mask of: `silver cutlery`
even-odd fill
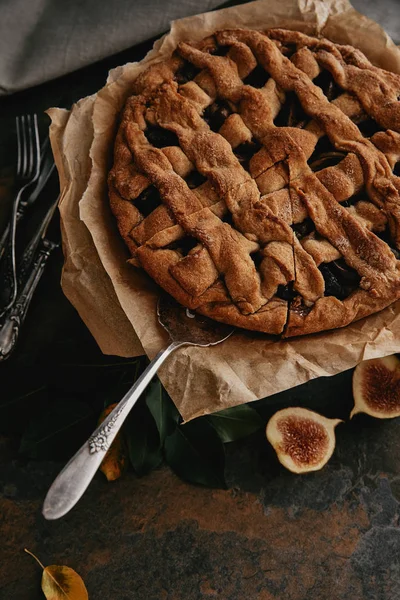
[[[24,216],[26,209],[34,204],[38,198],[53,172],[55,168],[55,164],[50,141],[49,135],[47,135],[40,147],[40,171],[34,187],[27,196],[22,197],[19,206],[17,213],[17,222]]]
[[[9,283],[10,287],[10,297],[7,303],[0,310],[0,316],[10,309],[16,299],[18,290],[18,285],[16,263],[16,254],[15,243],[18,211],[23,192],[33,183],[38,179],[40,171],[40,150],[38,124],[36,114],[32,115],[24,115],[16,118],[18,152],[15,196],[13,202],[8,236],[5,245],[3,259],[9,263],[10,279]]]
[[[59,197],[57,197],[51,204],[47,210],[36,231],[25,249],[19,264],[18,275],[18,281],[21,282],[21,289],[18,293],[14,303],[5,313],[0,331],[0,361],[6,360],[14,350],[32,298],[43,272],[51,252],[59,245],[45,238],[46,232],[57,206]]]
[[[14,350],[32,298],[51,252],[59,245],[44,238],[34,260],[32,268],[26,281],[12,306],[6,313],[0,332],[0,361],[6,360]]]
[[[53,520],[64,516],[79,500],[89,485],[100,465],[108,449],[112,443],[130,411],[162,364],[171,353],[181,347],[189,345],[206,347],[218,344],[227,339],[235,331],[232,327],[218,323],[207,318],[195,314],[178,304],[169,296],[163,294],[159,300],[157,309],[158,319],[160,323],[169,334],[170,340],[169,345],[157,354],[143,373],[108,416],[62,470],[48,491],[43,507],[43,514],[46,519]]]
[[[17,224],[21,221],[25,214],[27,208],[34,204],[47,183],[55,168],[55,164],[51,148],[49,136],[46,137],[40,148],[40,172],[34,187],[25,198],[25,194],[21,199],[17,210],[16,219]],[[0,258],[3,252],[10,233],[11,223],[9,220],[0,237]]]

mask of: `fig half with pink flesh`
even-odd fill
[[[381,358],[368,360],[364,361],[357,366],[353,374],[353,393],[355,405],[351,413],[350,418],[359,413],[365,413],[373,417],[383,419],[396,417],[400,416],[400,360],[394,355]]]
[[[304,473],[321,469],[331,457],[335,447],[335,427],[342,421],[338,419],[330,419],[312,411],[301,407],[291,407],[279,411],[269,420],[266,430],[266,437],[275,450],[278,458],[282,465],[294,473]]]

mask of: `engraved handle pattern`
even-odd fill
[[[16,195],[13,203],[11,216],[9,226],[9,234],[5,242],[5,246],[2,250],[2,255],[1,272],[2,278],[5,284],[1,291],[1,304],[0,315],[3,316],[12,306],[17,296],[17,290],[16,257],[15,240],[17,221],[17,214],[20,204],[22,193],[29,184],[26,184],[21,187]]]
[[[51,253],[58,245],[46,239],[42,241],[42,246],[39,250],[33,264],[32,270],[24,286],[11,309],[5,314],[3,324],[0,330],[0,361],[6,360],[13,351],[16,345],[20,331],[25,319],[32,297],[39,282],[46,264]]]
[[[109,448],[109,437],[113,428],[117,422],[119,417],[124,409],[120,408],[105,424],[103,423],[100,429],[96,434],[91,436],[88,441],[89,449],[90,454],[101,451],[106,453]]]
[[[63,469],[53,483],[47,494],[43,507],[43,514],[45,518],[51,520],[60,518],[68,512],[78,501],[84,493],[100,465],[106,453],[130,411],[161,365],[171,352],[187,342],[172,342],[167,348],[158,353],[132,387],[108,416],[94,432],[87,442],[82,446]]]
[[[20,286],[26,277],[29,271],[32,267],[32,261],[47,229],[54,214],[59,198],[58,196],[49,206],[40,223],[37,229],[32,236],[32,237],[25,249],[18,266],[18,279]],[[48,241],[44,243],[49,243]]]

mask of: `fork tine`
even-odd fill
[[[26,121],[27,125],[26,129],[27,139],[27,164],[26,168],[25,177],[29,178],[31,177],[33,157],[33,151],[32,128],[32,122],[31,124],[32,118],[30,114],[26,116]]]
[[[22,128],[22,147],[23,151],[22,160],[22,171],[21,173],[22,177],[25,177],[27,165],[27,140],[26,129],[25,116],[24,114],[21,118]]]
[[[28,126],[27,130],[29,139],[28,150],[28,160],[26,178],[32,178],[37,176],[37,168],[39,157],[40,152],[39,143],[38,126],[37,121],[37,114],[32,115],[27,115],[27,122]]]
[[[32,178],[35,172],[35,167],[36,165],[35,160],[36,156],[35,154],[36,148],[35,131],[35,127],[36,123],[34,117],[37,115],[31,116],[33,115],[28,115],[28,131],[29,141],[28,160],[28,164],[27,177]]]
[[[40,140],[39,135],[37,114],[31,115],[24,115],[16,117],[17,139],[18,149],[17,172],[18,176],[24,178],[37,178],[40,171]]]
[[[17,175],[21,177],[22,171],[22,154],[23,150],[22,145],[22,127],[21,123],[20,118],[18,115],[16,118],[17,144]]]
[[[17,296],[18,290],[18,285],[16,267],[16,230],[22,194],[26,188],[38,179],[40,171],[40,144],[37,114],[32,115],[24,115],[16,119],[17,138],[18,150],[16,187],[18,190],[15,195],[12,205],[12,209],[10,223],[6,238],[5,259],[7,262],[7,270],[10,266],[10,270],[9,277],[11,294],[5,306],[1,307],[0,318],[12,306]]]
[[[37,114],[33,114],[34,130],[34,138],[33,143],[34,151],[32,171],[32,175],[35,179],[39,176],[40,170],[40,160],[41,156],[40,143]]]

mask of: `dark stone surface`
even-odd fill
[[[400,596],[400,556],[399,503],[400,497],[399,420],[380,422],[361,415],[337,428],[337,446],[331,461],[321,472],[296,477],[282,468],[262,432],[227,447],[227,490],[211,490],[184,483],[164,465],[143,479],[129,472],[118,482],[108,483],[99,473],[80,502],[63,520],[47,522],[41,517],[41,506],[47,489],[65,461],[92,430],[105,394],[109,402],[120,398],[121,372],[107,367],[125,362],[113,357],[103,357],[81,321],[62,294],[59,284],[62,256],[59,250],[52,258],[32,304],[17,353],[0,368],[1,393],[0,452],[0,600],[40,600],[41,570],[23,550],[26,546],[46,564],[64,564],[76,569],[85,580],[91,600],[193,600],[219,597],[225,600],[326,600],[397,600]],[[67,105],[102,85],[109,68],[143,56],[151,44],[142,46],[59,80],[0,101],[2,134],[0,166],[7,182],[12,158],[8,143],[13,139],[13,116],[29,109],[41,111],[51,105]],[[332,378],[321,379],[257,403],[257,409],[266,421],[279,408],[299,403],[329,416],[347,419],[352,406],[351,371]],[[75,437],[65,433],[49,455],[44,443],[35,461],[19,453],[19,442],[35,415],[45,415],[54,403],[69,400],[86,404],[88,415]],[[357,1],[357,8],[365,12],[378,10],[377,3]],[[105,367],[99,370],[81,368],[82,363]],[[388,16],[382,7],[382,21]]]
[[[27,547],[39,555],[44,564],[66,564],[76,569],[84,578],[91,598],[155,600],[190,598],[269,599],[318,600],[328,598],[397,600],[400,587],[400,545],[398,488],[399,464],[396,454],[399,420],[387,421],[374,428],[360,419],[352,425],[343,424],[335,453],[330,463],[320,472],[298,477],[284,471],[268,448],[262,433],[228,447],[227,468],[228,490],[211,490],[183,483],[164,466],[141,480],[129,472],[123,479],[111,484],[98,475],[81,501],[64,519],[48,523],[39,514],[43,497],[62,463],[17,460],[12,445],[3,438],[0,472],[0,500],[2,543],[0,551],[0,599],[34,600],[40,597],[40,569],[22,550]]]

